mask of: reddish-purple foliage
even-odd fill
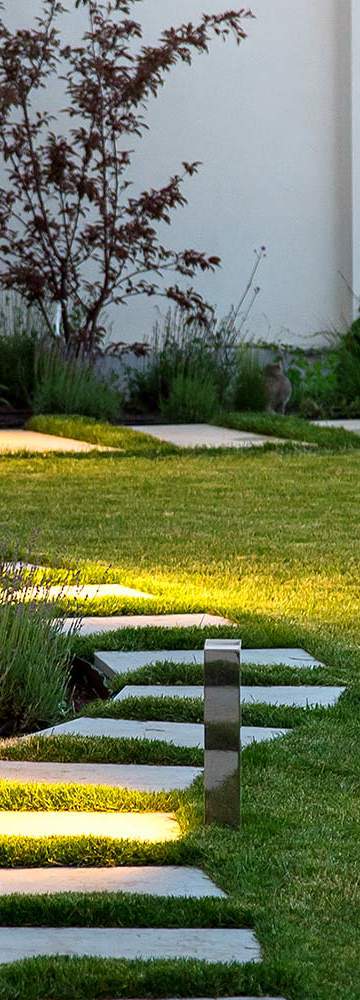
[[[162,280],[168,272],[192,279],[198,270],[214,270],[220,259],[188,248],[180,253],[167,248],[158,237],[158,223],[170,223],[172,211],[187,203],[182,188],[184,177],[196,173],[199,163],[183,163],[181,173],[174,175],[163,188],[144,191],[138,198],[129,194],[133,136],[141,136],[147,127],[144,115],[148,98],[157,94],[167,74],[179,62],[190,64],[194,53],[207,53],[212,34],[225,39],[232,32],[238,44],[246,35],[243,22],[253,14],[244,8],[210,16],[204,14],[199,25],[187,24],[164,31],[157,46],[143,46],[141,26],[129,16],[136,0],[75,0],[87,7],[88,27],[80,45],[62,45],[58,19],[66,12],[60,0],[43,0],[43,12],[33,28],[10,31],[0,18],[0,150],[8,178],[6,187],[0,191],[0,286],[18,291],[28,303],[37,303],[48,326],[52,331],[54,303],[61,303],[62,329],[66,344],[89,353],[99,347],[104,333],[99,320],[106,305],[125,303],[137,295],[164,295],[205,323],[210,309],[192,286],[185,288],[176,282],[166,287]],[[38,92],[51,95],[51,77],[61,77],[66,95],[64,134],[57,132],[58,123],[49,110],[39,110]]]

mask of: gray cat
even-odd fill
[[[282,362],[267,364],[264,369],[266,398],[267,402],[266,408],[267,412],[278,413],[285,414],[286,408],[291,396],[292,390],[291,382],[284,372]]]

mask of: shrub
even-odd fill
[[[347,333],[341,340],[337,352],[337,382],[339,395],[344,398],[350,407],[360,413],[360,319],[356,319]]]
[[[339,394],[337,373],[338,355],[336,350],[330,350],[316,360],[311,360],[300,351],[296,353],[287,373],[292,383],[291,408],[297,410],[304,416],[310,418],[330,414],[335,410]]]
[[[195,322],[188,322],[184,314],[177,310],[170,309],[163,320],[154,325],[150,356],[145,361],[142,370],[129,371],[127,406],[143,412],[160,412],[170,418],[170,412],[176,411],[181,402],[181,410],[196,407],[196,398],[190,403],[192,385],[194,394],[199,392],[204,402],[197,408],[204,414],[203,419],[208,419],[215,409],[224,402],[232,368],[234,348],[238,332],[231,328],[228,318],[219,322],[214,318],[208,329]]]
[[[70,638],[61,633],[61,616],[54,618],[54,607],[42,596],[41,602],[33,601],[34,585],[31,573],[25,573],[21,566],[19,571],[2,561],[0,570],[0,731],[8,735],[27,732],[56,723],[68,707],[67,687],[69,678],[70,652]]]
[[[30,408],[34,385],[35,360],[36,348],[37,343],[42,334],[42,326],[41,319],[34,309],[28,309],[15,293],[1,294],[0,303],[0,375],[1,395],[5,397],[8,403],[15,408]]]
[[[266,399],[265,382],[263,370],[256,356],[254,349],[251,345],[242,344],[238,349],[235,359],[235,368],[230,388],[228,400],[231,407],[236,410],[241,411],[250,411],[255,412],[264,410],[266,406]]]
[[[92,417],[102,420],[115,419],[119,416],[121,403],[119,391],[116,387],[98,376],[91,363],[83,359],[64,354],[59,346],[55,345],[51,347],[42,347],[37,355],[35,369],[35,379],[33,399],[33,409],[35,413],[52,413],[75,414]]]
[[[254,250],[255,258],[250,274],[236,306],[232,306],[225,318],[219,319],[213,311],[206,326],[178,308],[169,310],[163,320],[155,324],[149,355],[142,369],[137,371],[129,370],[128,395],[127,402],[130,408],[137,408],[142,412],[159,412],[171,419],[209,419],[217,409],[233,403],[228,385],[234,381],[234,357],[241,358],[244,375],[247,369],[250,380],[254,383],[256,375],[258,383],[257,398],[261,396],[261,386],[260,369],[246,348],[241,355],[239,347],[248,318],[261,289],[255,282],[260,268],[266,256],[266,247]]]
[[[160,406],[162,416],[171,421],[198,421],[203,422],[213,418],[218,405],[218,394],[212,373],[195,371],[191,373],[180,372],[175,375],[171,383],[167,400],[163,400]]]
[[[300,351],[296,353],[288,372],[293,385],[292,408],[298,410],[302,416],[311,418],[322,417],[353,416],[360,415],[360,320],[356,320],[345,334],[329,334],[330,347],[317,360],[311,360]]]

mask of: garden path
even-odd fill
[[[181,841],[181,831],[174,814],[167,812],[132,812],[95,809],[67,811],[59,807],[35,812],[31,806],[3,812],[3,838],[10,843],[12,838],[50,838],[55,835],[75,844],[79,836],[95,836],[98,842],[124,842],[126,862],[123,866],[90,867],[89,853],[86,867],[71,866],[71,847],[68,848],[70,867],[28,867],[28,860],[23,868],[5,868],[0,884],[0,897],[32,895],[48,897],[57,893],[76,892],[85,894],[89,892],[146,894],[150,897],[180,898],[228,897],[199,869],[174,865],[151,865],[151,845],[164,850]],[[0,928],[0,964],[38,955],[64,955],[135,959],[196,958],[208,963],[257,963],[261,961],[260,947],[253,931],[239,927],[109,927],[4,927]],[[139,765],[81,764],[4,760],[0,764],[0,779],[19,785],[29,782],[40,789],[58,783],[86,785],[90,792],[102,787],[149,790],[186,788],[201,772],[200,768]],[[104,717],[74,720],[37,735],[89,734],[96,739],[108,734],[127,739],[130,729],[133,739],[169,740],[176,746],[203,747],[204,729],[202,725],[107,718],[104,704]],[[155,662],[181,662],[182,650],[145,651],[138,653],[114,653],[110,664],[102,651],[96,654],[97,666],[119,676],[127,668],[133,670]],[[303,649],[243,651],[243,661],[257,664],[264,672],[275,663],[299,668],[322,668],[321,664]],[[255,704],[266,697],[270,703],[308,704],[312,685],[282,688],[287,694],[280,699],[281,686],[270,685],[251,689],[251,697]],[[287,730],[256,726],[243,729],[244,745],[286,735]],[[313,702],[332,703],[344,690],[313,685]],[[149,865],[131,867],[132,849],[136,853],[140,841],[148,851]],[[134,684],[130,692],[139,695],[150,691],[160,698],[165,688]],[[187,662],[201,663],[200,651],[186,651]],[[170,689],[181,699],[187,691],[182,684]],[[200,684],[194,691],[201,697],[203,690]]]

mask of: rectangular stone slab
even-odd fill
[[[45,598],[51,601],[68,598],[73,600],[100,599],[111,597],[115,598],[128,597],[147,599],[151,599],[153,595],[141,591],[117,584],[85,584],[78,585],[66,585],[38,586],[21,591],[16,591],[14,595],[19,601],[24,595],[28,600],[32,599],[40,601]]]
[[[73,812],[62,812],[0,811],[0,831],[2,837],[26,837],[45,838],[54,836],[59,837],[96,837],[120,840],[126,839],[154,843],[177,840],[180,836],[180,829],[174,815],[167,813],[149,813]]]
[[[199,447],[212,448],[238,448],[261,447],[266,443],[277,444],[287,443],[283,439],[267,435],[262,435],[252,432],[236,430],[213,425],[193,423],[189,424],[173,424],[156,426],[152,425],[146,425],[142,426],[132,425],[133,430],[144,433],[182,448],[195,448]]]
[[[7,896],[12,894],[27,895],[40,895],[60,893],[83,893],[104,892],[111,893],[144,894],[158,897],[201,898],[225,898],[226,894],[214,884],[206,874],[198,868],[174,866],[150,866],[146,867],[86,868],[44,868],[0,869],[0,896]]]
[[[346,688],[341,687],[321,686],[275,686],[241,686],[241,704],[258,703],[263,703],[275,706],[286,706],[309,707],[321,706],[328,707],[336,703]],[[130,698],[136,698],[155,697],[160,698],[169,697],[183,699],[204,699],[204,690],[202,685],[193,685],[127,685],[115,697],[114,701],[121,701]]]
[[[110,677],[123,674],[155,663],[168,661],[174,663],[198,664],[202,665],[204,661],[204,650],[152,650],[146,651],[117,652],[113,651],[100,651],[95,653],[94,661],[97,668],[103,672],[105,676]],[[242,649],[242,665],[257,665],[268,666],[280,664],[295,668],[310,668],[324,666],[321,662],[317,660],[304,650],[300,649],[273,648],[271,649]]]
[[[11,761],[0,761],[0,780],[29,783],[94,785],[98,786],[107,786],[145,791],[160,791],[183,790],[189,787],[201,772],[198,768],[176,766],[134,765],[121,765],[102,763],[74,763]]]
[[[0,965],[36,956],[80,956],[127,959],[195,959],[210,963],[235,963],[257,962],[261,960],[260,947],[254,934],[251,930],[228,928],[187,929],[179,928],[164,929],[134,928],[45,928],[39,927],[10,928],[2,927],[0,931]]]
[[[204,613],[196,614],[141,615],[130,615],[107,617],[99,617],[95,616],[83,618],[77,630],[77,634],[86,635],[101,633],[127,628],[158,627],[166,628],[183,627],[194,627],[204,628],[213,626],[232,625],[233,623],[227,619],[217,616]],[[65,633],[71,632],[76,624],[76,619],[69,618],[63,620],[62,629]]]
[[[146,721],[122,719],[80,717],[69,722],[61,724],[36,735],[52,736],[65,735],[75,735],[87,737],[105,737],[121,739],[146,739],[152,741],[160,741],[182,747],[203,748],[204,744],[204,729],[203,724],[177,723],[162,721]],[[290,730],[272,727],[241,727],[241,743],[243,748],[254,742],[261,742],[286,735]],[[145,770],[142,766],[141,771]]]

